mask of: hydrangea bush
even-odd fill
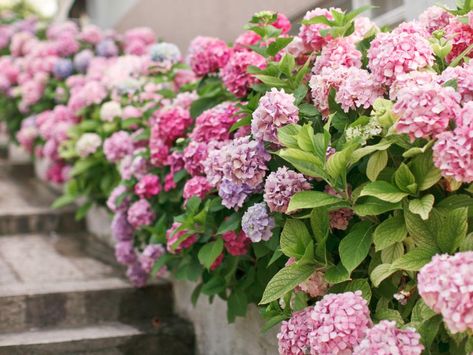
[[[283,14],[266,11],[255,14],[232,46],[217,38],[199,36],[193,41],[184,59],[175,45],[156,42],[154,34],[143,27],[127,32],[120,41],[100,36],[96,28],[84,28],[72,36],[80,46],[66,45],[50,73],[65,89],[66,101],[23,121],[18,140],[54,162],[49,179],[68,182],[57,206],[87,197],[79,217],[94,203],[107,206],[113,215],[112,227],[117,261],[127,266],[129,280],[140,288],[157,276],[196,281],[193,304],[203,295],[227,301],[229,321],[245,315],[249,304],[259,304],[266,328],[281,327],[277,337],[280,354],[469,354],[473,352],[473,229],[471,225],[473,195],[473,85],[473,40],[472,3],[464,0],[454,10],[430,7],[418,19],[384,32],[362,14],[365,7],[348,13],[336,8],[311,10],[305,15],[297,36],[290,35],[291,24]],[[60,32],[53,26],[48,29],[48,38],[74,30],[65,25]],[[71,75],[67,62],[72,54],[76,75]],[[94,46],[80,47],[84,37]]]

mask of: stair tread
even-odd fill
[[[9,333],[0,334],[0,347],[24,345],[43,344],[69,342],[73,341],[125,337],[140,335],[146,332],[136,326],[117,322],[104,324],[68,328],[54,329],[47,329],[33,330],[21,332]]]

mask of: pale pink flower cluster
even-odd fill
[[[325,274],[321,271],[316,270],[307,280],[303,282],[298,285],[298,289],[307,294],[311,297],[314,298],[321,296],[324,296],[327,292],[329,286],[325,279]]]
[[[196,75],[201,76],[211,73],[217,72],[221,68],[223,68],[230,58],[231,50],[224,41],[217,38],[199,36],[192,41],[189,48],[189,56],[188,60],[192,69]]]
[[[428,84],[437,82],[439,79],[438,75],[432,71],[427,70],[425,71],[414,71],[404,74],[397,76],[395,80],[390,87],[389,91],[389,95],[392,100],[396,100],[400,91],[405,88],[409,88],[422,86]]]
[[[453,18],[446,27],[442,28],[445,32],[445,37],[450,41],[452,45],[452,49],[447,58],[447,62],[451,62],[466,50],[469,46],[473,44],[473,28],[469,24],[465,24],[461,22],[458,18]],[[471,50],[467,56],[467,57],[471,58],[473,54]]]
[[[310,80],[309,85],[311,89],[311,94],[313,102],[315,106],[324,116],[328,116],[329,112],[329,105],[328,100],[331,90],[333,89],[337,91],[342,83],[347,77],[347,68],[343,67],[336,68],[323,68],[319,74],[312,75]]]
[[[396,327],[396,322],[384,320],[367,331],[366,336],[354,350],[352,355],[366,355],[370,354],[377,355],[388,355],[392,354],[405,355],[420,355],[424,349],[424,347],[420,342],[420,336],[414,328],[410,328],[400,329]]]
[[[88,156],[96,152],[98,148],[102,145],[102,139],[98,134],[94,133],[84,133],[79,139],[76,143],[76,151],[79,156],[83,158]]]
[[[460,109],[460,95],[451,87],[444,87],[435,83],[418,86],[408,87],[401,90],[398,94],[398,99],[393,108],[393,113],[399,117],[399,119],[396,124],[396,130],[400,133],[405,133],[409,135],[411,139],[434,137],[443,132],[447,129],[450,120],[455,120]]]
[[[204,167],[203,163],[206,159],[208,155],[208,148],[206,144],[202,142],[191,141],[187,147],[185,148],[183,152],[184,166],[187,172],[192,176],[203,175],[204,173]]]
[[[275,212],[286,213],[291,197],[298,192],[311,189],[312,187],[303,175],[285,167],[279,167],[277,171],[270,173],[266,179],[264,189],[264,200],[268,206],[271,212]]]
[[[127,217],[128,222],[136,229],[139,229],[145,226],[151,225],[151,224],[155,219],[155,214],[152,209],[151,205],[148,201],[144,199],[140,199],[132,204],[128,210]]]
[[[421,269],[418,275],[418,287],[419,293],[426,304],[437,313],[441,314],[447,327],[453,334],[461,332],[473,330],[473,251],[458,253],[452,256],[446,254],[434,256],[431,261]]]
[[[299,36],[302,40],[307,50],[317,52],[321,50],[325,44],[333,38],[330,35],[324,36],[320,33],[321,30],[325,30],[329,29],[329,26],[322,24],[314,24],[310,25],[302,25],[299,32]],[[340,9],[336,9],[332,8],[328,9],[322,8],[317,8],[307,12],[304,17],[304,20],[309,20],[313,18],[313,17],[322,16],[326,17],[329,20],[333,20],[333,16],[330,11],[332,10],[341,11]]]
[[[121,118],[122,114],[122,109],[120,103],[116,101],[109,101],[104,103],[103,103],[100,110],[100,116],[101,120],[108,122],[112,122],[115,118]]]
[[[427,39],[423,37],[418,33],[409,33],[406,31],[402,32],[379,33],[375,39],[371,42],[371,46],[368,52],[368,57],[369,61],[368,66],[377,81],[383,84],[390,85],[399,75],[429,67],[433,65],[434,61],[433,51]]]
[[[356,45],[352,38],[348,37],[341,37],[333,40],[323,47],[321,53],[316,59],[312,72],[316,74],[320,73],[323,68],[328,67],[335,68],[340,66],[361,68],[362,63],[361,62],[362,54],[356,47]]]
[[[448,67],[440,76],[440,83],[444,84],[449,81],[454,80],[458,86],[456,90],[461,96],[461,102],[466,103],[473,100],[473,65],[470,61],[470,63],[465,63],[461,66],[452,67]]]
[[[213,189],[213,186],[209,183],[205,177],[201,176],[195,176],[186,181],[183,190],[183,197],[185,202],[189,199],[194,196],[198,197],[203,200],[207,194]]]
[[[125,131],[118,131],[111,136],[105,140],[103,147],[104,153],[107,159],[111,162],[117,162],[133,152],[134,148],[133,140],[129,133]]]
[[[127,31],[124,35],[123,44],[124,42],[124,49],[125,53],[129,54],[138,55],[142,55],[146,54],[149,46],[153,44],[156,40],[156,36],[152,29],[145,27],[138,27]]]
[[[309,354],[310,346],[309,337],[314,328],[315,324],[311,317],[312,306],[300,311],[293,313],[290,319],[282,322],[279,333],[277,334],[279,355],[302,355]]]
[[[250,87],[258,82],[257,78],[247,72],[248,67],[253,66],[263,69],[266,67],[266,59],[258,53],[251,51],[242,51],[233,53],[228,62],[222,69],[220,74],[223,82],[226,88],[237,97],[240,98],[246,96]]]
[[[266,141],[274,143],[278,143],[277,130],[283,126],[299,122],[299,109],[294,103],[295,99],[293,94],[288,94],[282,89],[280,90],[273,88],[269,91],[260,99],[258,107],[253,113],[253,117],[251,125],[251,131],[254,138],[259,141]]]
[[[431,6],[424,11],[419,17],[419,21],[422,26],[430,33],[432,33],[437,30],[440,30],[444,28],[448,25],[450,21],[454,16],[448,12],[444,9],[438,6]]]
[[[458,181],[468,183],[473,181],[473,137],[472,133],[473,129],[473,102],[468,102],[458,114],[457,127],[452,131],[444,132],[438,135],[437,140],[433,148],[434,160],[435,165],[442,171],[442,175],[453,178]]]

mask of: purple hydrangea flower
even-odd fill
[[[136,287],[143,287],[146,285],[149,275],[142,267],[140,263],[139,262],[135,262],[135,263],[129,266],[127,270],[127,276],[132,284]]]
[[[117,212],[112,220],[111,227],[112,235],[116,241],[129,241],[133,239],[134,228],[128,223],[126,213],[122,212]]]
[[[61,59],[58,59],[53,68],[53,73],[56,78],[60,79],[64,79],[70,76],[73,72],[73,64],[71,60],[63,58],[59,58]]]
[[[137,256],[135,250],[134,251],[133,241],[120,241],[122,242],[118,242],[115,246],[115,256],[117,260],[120,264],[126,265],[130,265],[134,263],[137,259]]]
[[[134,228],[138,229],[144,226],[151,224],[155,218],[155,215],[153,211],[149,202],[145,199],[141,199],[131,205],[128,211],[128,215],[127,220]]]
[[[120,201],[119,205],[117,199],[122,197],[127,191],[127,188],[123,185],[117,185],[111,193],[107,201],[107,207],[113,212],[125,211],[128,207],[129,203],[130,202],[128,197],[122,198],[121,203]]]
[[[156,261],[167,252],[164,246],[160,244],[152,244],[147,246],[146,246],[139,258],[142,268],[145,272],[150,273]]]
[[[122,159],[126,156],[132,153],[134,149],[133,139],[126,131],[120,131],[115,133],[107,139],[105,141],[103,147],[104,153],[107,159],[111,162],[116,162]]]
[[[255,190],[246,184],[235,184],[230,179],[224,178],[221,183],[218,190],[218,194],[222,199],[222,204],[229,209],[233,209],[237,210],[242,207],[247,197]]]
[[[96,52],[98,56],[103,57],[109,58],[110,57],[114,57],[118,55],[118,48],[114,41],[111,39],[103,39],[96,47]]]
[[[275,226],[275,222],[273,218],[269,215],[265,203],[257,203],[249,208],[245,213],[242,218],[242,229],[250,240],[251,238],[252,242],[268,241],[272,236],[272,230]]]
[[[81,73],[85,73],[87,70],[90,63],[90,62],[94,56],[94,53],[89,49],[84,49],[75,55],[73,60],[74,66],[77,71]]]

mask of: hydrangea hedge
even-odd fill
[[[84,216],[93,204],[105,206],[113,213],[112,228],[118,262],[128,266],[128,277],[139,288],[155,277],[172,277],[196,282],[192,303],[202,296],[226,300],[228,321],[245,315],[249,304],[259,305],[268,329],[281,323],[278,338],[280,354],[469,354],[473,352],[473,195],[473,64],[473,15],[471,1],[465,0],[454,11],[432,6],[416,20],[403,23],[390,31],[382,31],[362,14],[364,8],[352,12],[320,8],[307,12],[296,36],[290,35],[291,23],[282,13],[260,12],[253,17],[231,47],[221,39],[201,36],[192,41],[185,59],[172,43],[159,42],[150,30],[138,27],[121,35],[90,27],[80,29],[71,24],[50,25],[44,38],[26,30],[6,31],[0,76],[4,101],[16,103],[16,109],[5,116],[7,122],[22,122],[16,137],[23,147],[49,161],[48,179],[66,186],[55,206],[81,201],[78,217]]]

